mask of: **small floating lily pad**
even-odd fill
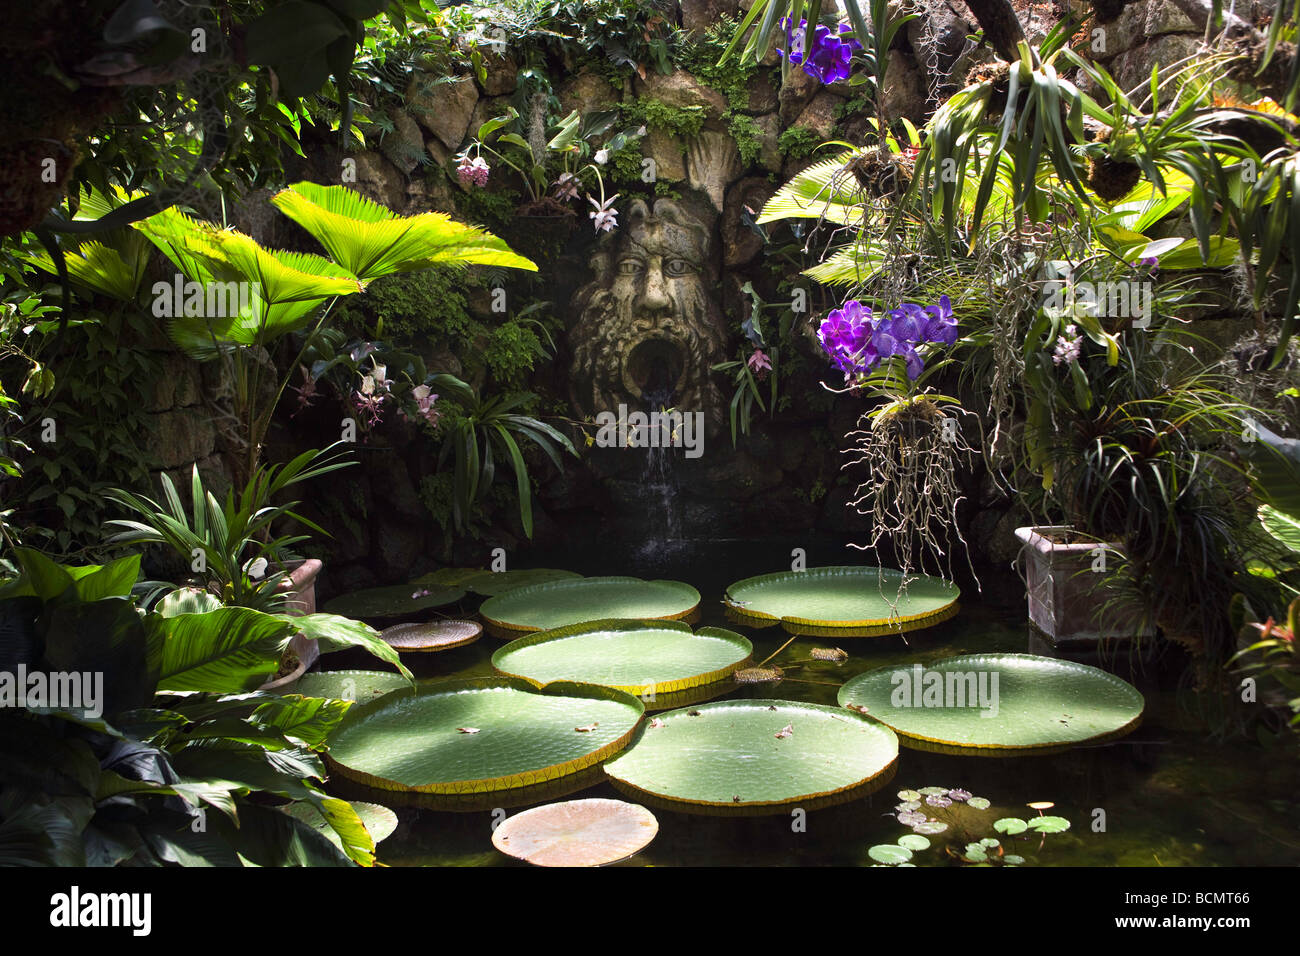
[[[1070,822],[1065,818],[1057,816],[1040,816],[1027,821],[1028,828],[1040,833],[1057,833],[1064,832],[1070,828]]]
[[[425,574],[410,583],[424,587],[435,585],[457,588],[464,588],[472,580],[490,572],[482,568],[471,568],[447,567]]]
[[[400,675],[392,672],[364,670],[314,671],[306,674],[293,683],[280,689],[281,694],[299,694],[306,697],[317,697],[362,702],[374,699],[400,689],[411,689],[412,685]]]
[[[530,809],[506,819],[493,832],[492,843],[501,852],[539,866],[565,867],[578,866],[598,866],[623,860],[640,851],[652,841],[658,832],[658,822],[652,813],[644,807],[622,801],[609,799],[582,799],[550,804]]]
[[[868,853],[871,859],[881,863],[890,864],[899,864],[909,861],[913,855],[913,851],[904,846],[895,844],[882,844],[870,847]]]
[[[1132,685],[1100,669],[1065,660],[1022,654],[985,654],[948,658],[926,668],[891,666],[862,673],[844,685],[837,696],[841,705],[867,705],[872,715],[893,728],[907,745],[934,744],[974,753],[1003,750],[1036,751],[1122,736],[1137,727],[1144,709],[1144,698]]]
[[[796,572],[781,572],[748,578],[728,586],[724,602],[730,619],[756,628],[779,624],[790,633],[832,637],[873,636],[922,629],[955,615],[960,591],[954,584],[926,575],[913,575],[900,595],[903,573],[893,569],[853,566],[831,566]]]
[[[604,759],[626,747],[645,710],[638,699],[622,692],[594,685],[555,682],[542,689],[515,678],[497,677],[429,683],[408,694],[395,694],[353,707],[329,738],[328,764],[342,775],[373,788],[438,793],[474,793],[522,787],[574,773]]]
[[[437,620],[426,622],[404,623],[389,627],[380,632],[380,636],[390,645],[402,653],[437,652],[464,646],[477,640],[483,631],[481,625],[474,621],[460,620]]]
[[[463,588],[427,583],[409,582],[405,584],[361,590],[336,597],[325,605],[324,612],[362,620],[400,619],[418,617],[424,611],[454,603],[464,597],[466,592]]]
[[[645,580],[633,577],[594,577],[557,581],[515,588],[485,600],[479,611],[491,633],[511,638],[533,631],[548,630],[586,622],[615,619],[659,620],[685,618],[696,609],[700,600],[699,591],[684,582],[664,580]]]
[[[702,806],[723,812],[763,806],[774,812],[818,798],[855,791],[878,779],[888,780],[898,754],[895,734],[879,723],[829,706],[779,700],[728,700],[660,714],[653,726],[645,727],[630,749],[604,766],[615,785],[638,795],[647,794],[687,811]]]
[[[543,685],[556,680],[570,680],[610,686],[639,696],[650,691],[668,693],[688,689],[722,680],[749,660],[753,648],[749,641],[734,632],[718,628],[704,628],[695,634],[689,625],[679,621],[643,621],[611,620],[592,622],[531,634],[508,643],[493,654],[491,663],[497,671]]]

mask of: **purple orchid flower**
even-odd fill
[[[923,337],[925,325],[925,313],[922,307],[914,303],[904,303],[889,312],[890,332],[897,340],[913,343],[918,343]]]
[[[922,344],[952,345],[958,337],[957,323],[948,297],[944,294],[935,305],[923,306],[916,303],[904,303],[882,315],[875,315],[870,308],[855,300],[846,301],[840,308],[830,312],[819,328],[818,336],[823,348],[836,366],[849,378],[872,371],[881,361],[893,357],[902,358],[909,379],[915,381],[924,369],[924,360],[916,350]]]
[[[849,24],[841,24],[834,30],[823,25],[816,25],[809,39],[806,19],[801,20],[797,28],[792,28],[790,18],[782,18],[779,25],[786,31],[787,49],[778,49],[779,54],[795,66],[802,66],[804,71],[824,84],[830,84],[847,79],[850,73],[852,55],[861,48],[861,43],[850,37],[845,40],[844,35],[851,32]]]
[[[924,329],[924,340],[936,344],[951,345],[955,343],[958,336],[957,323],[953,314],[949,298],[946,294],[941,296],[936,305],[927,306],[923,311],[927,317]]]
[[[836,366],[848,376],[874,366],[879,357],[878,349],[873,340],[872,310],[855,300],[848,300],[838,309],[830,312],[819,328],[818,336],[823,348]]]

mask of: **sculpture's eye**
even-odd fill
[[[632,258],[628,258],[619,262],[618,267],[619,274],[626,275],[636,275],[642,272],[644,268],[644,264],[640,259]]]
[[[678,258],[669,260],[665,263],[664,270],[667,275],[676,277],[687,275],[694,271],[692,264],[687,260]]]

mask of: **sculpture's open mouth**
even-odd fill
[[[675,342],[661,338],[651,338],[642,341],[633,347],[624,360],[623,369],[623,383],[628,392],[636,398],[659,404],[668,404],[675,395],[681,392],[685,376],[685,363],[683,349]]]

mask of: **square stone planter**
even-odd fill
[[[1142,608],[1113,601],[1113,591],[1106,587],[1103,575],[1092,571],[1099,542],[1056,543],[1049,535],[1073,531],[1069,526],[1019,527],[1014,533],[1024,544],[1030,622],[1055,642],[1089,642],[1152,636],[1155,630],[1141,625]],[[1105,544],[1107,550],[1118,551],[1117,544]]]

